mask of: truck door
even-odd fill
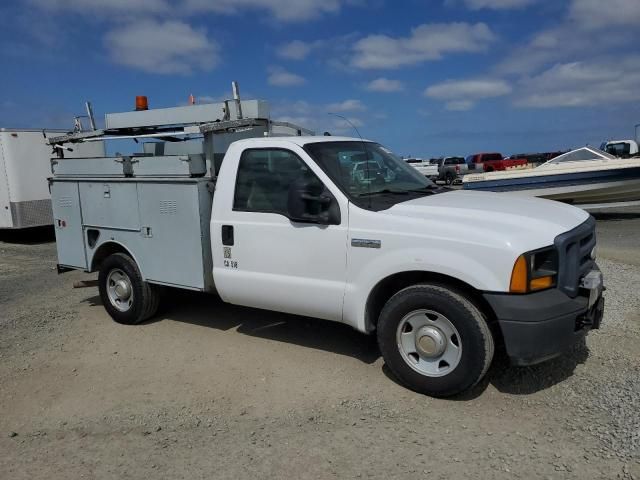
[[[215,195],[211,235],[215,285],[223,300],[236,304],[340,321],[342,317],[342,307],[346,278],[346,252],[348,221],[346,200],[335,192],[335,187],[316,164],[302,160],[307,155],[299,148],[298,154],[291,150],[271,148],[258,148],[243,150],[238,165],[224,165],[219,178],[235,178],[235,185],[219,180]],[[324,184],[341,203],[341,225],[324,225],[295,222],[286,217],[289,189],[301,175],[311,176]],[[235,173],[225,172],[224,168],[236,169]]]

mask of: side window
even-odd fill
[[[233,210],[244,211],[282,214],[286,216],[288,212],[287,203],[288,205],[289,188],[301,182],[317,182],[320,186],[322,183],[301,159],[291,151],[279,149],[250,149],[244,151],[241,156],[238,169],[235,189]]]
[[[610,154],[621,157],[630,154],[630,145],[627,143],[617,143],[613,144],[611,143],[607,145],[607,146],[605,151]]]

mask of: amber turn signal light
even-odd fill
[[[513,268],[510,285],[510,293],[526,293],[528,285],[527,286],[528,280],[527,263],[524,255],[520,255],[516,261]]]
[[[552,287],[554,282],[553,276],[545,276],[543,277],[535,278],[531,280],[529,285],[531,291],[540,290]]]

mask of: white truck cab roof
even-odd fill
[[[234,142],[235,144],[243,146],[245,148],[255,145],[263,145],[272,143],[276,144],[280,144],[284,141],[292,143],[301,147],[310,143],[333,142],[358,142],[375,143],[371,141],[364,139],[350,137],[328,136],[290,136],[285,137],[274,137],[252,138],[244,139]]]

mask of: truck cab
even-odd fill
[[[501,153],[478,153],[467,157],[466,160],[470,170],[487,172],[498,171],[502,171],[508,168],[519,167],[524,167],[527,163],[527,159],[505,159]]]
[[[604,142],[599,149],[617,157],[624,158],[629,158],[640,155],[638,144],[635,140],[611,140],[613,141]]]
[[[401,382],[417,392],[440,397],[458,394],[479,383],[491,364],[496,346],[503,347],[514,365],[529,365],[558,355],[600,323],[603,311],[602,278],[595,262],[595,222],[587,213],[574,207],[540,199],[506,199],[497,193],[453,191],[437,186],[379,143],[346,137],[294,136],[241,139],[230,144],[219,167],[209,174],[202,157],[173,158],[148,156],[117,162],[94,158],[91,164],[60,160],[51,180],[60,271],[71,268],[98,272],[99,293],[106,310],[119,323],[136,324],[155,315],[163,288],[172,287],[218,293],[224,302],[346,323],[361,332],[375,335],[387,366]],[[367,176],[353,175],[363,162],[375,162],[383,173],[373,181]]]

